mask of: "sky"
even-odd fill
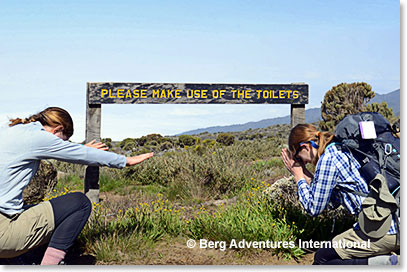
[[[319,107],[326,91],[343,82],[368,82],[379,95],[400,89],[400,2],[392,0],[327,1],[322,0],[226,1],[128,1],[82,0],[24,1],[0,0],[0,123],[15,117],[26,117],[49,106],[59,106],[69,111],[74,119],[75,133],[71,140],[79,142],[85,139],[86,82],[134,82],[283,84],[297,82],[308,82],[310,96],[307,108]],[[154,133],[173,135],[189,130],[211,126],[238,124],[270,118],[289,115],[290,105],[102,105],[102,137],[117,140]]]

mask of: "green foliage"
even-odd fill
[[[235,138],[234,135],[227,133],[220,133],[217,137],[216,141],[222,144],[227,146],[231,145],[235,142]]]
[[[297,238],[297,234],[303,232],[297,226],[296,222],[288,222],[285,217],[275,217],[275,206],[262,199],[259,194],[250,194],[247,199],[239,199],[236,204],[225,207],[222,206],[215,211],[209,212],[203,206],[191,221],[188,228],[192,238],[197,239],[205,239],[215,241],[226,241],[229,245],[233,240],[242,241],[240,240],[253,241],[284,241],[288,242],[292,241],[290,246],[275,245],[271,250],[276,254],[281,254],[287,258],[297,258],[305,253],[293,244]]]
[[[387,103],[383,102],[382,104],[373,103],[369,105],[366,104],[376,95],[372,89],[372,88],[369,84],[362,82],[359,83],[350,83],[352,84],[342,83],[334,87],[325,94],[321,107],[321,113],[322,121],[318,124],[321,130],[333,132],[336,126],[345,116],[365,111],[379,112],[385,116],[390,121],[394,120],[392,109],[388,109]]]
[[[202,141],[202,145],[209,149],[213,148],[216,144],[216,141],[211,139],[206,139]]]
[[[168,141],[164,141],[166,142],[163,142],[160,144],[158,149],[161,151],[169,150],[170,149],[174,147],[172,143]]]
[[[214,209],[201,205],[186,209],[182,206],[175,205],[158,193],[152,202],[140,202],[125,210],[113,210],[102,204],[96,204],[89,220],[79,237],[80,245],[89,253],[94,254],[99,261],[119,263],[125,261],[119,257],[125,257],[129,254],[145,254],[159,241],[166,237],[185,237],[185,239],[206,239],[214,241],[223,241],[230,243],[233,239],[238,242],[244,239],[248,242],[257,241],[269,241],[273,243],[269,250],[286,258],[299,258],[305,253],[295,245],[296,235],[302,232],[295,222],[289,222],[285,217],[279,218],[275,217],[275,207],[262,198],[259,190],[257,194],[251,194],[238,199],[235,204],[227,206],[220,205]],[[274,244],[283,241],[291,242],[290,246]]]
[[[261,161],[256,161],[253,166],[254,167],[256,171],[261,171],[265,169],[278,168],[282,168],[285,166],[280,158],[271,158],[271,159],[266,161],[260,160]]]
[[[373,103],[366,106],[363,110],[365,112],[377,112],[384,116],[391,124],[395,123],[397,121],[398,117],[394,116],[393,109],[388,107],[388,104],[385,102],[380,103],[382,104],[377,103]]]
[[[239,136],[239,140],[251,140],[262,139],[265,135],[262,133],[255,133],[253,134],[248,134],[250,135],[244,134],[243,134]]]
[[[61,192],[65,190],[65,188],[69,188],[71,190],[75,190],[82,191],[84,187],[84,180],[76,175],[65,175],[64,177],[60,178],[55,188],[56,192]]]
[[[110,138],[105,138],[101,139],[101,142],[105,144],[109,149],[112,148],[112,139]]]
[[[174,208],[169,202],[159,198],[151,203],[139,203],[134,208],[130,208],[124,211],[122,210],[115,211],[113,221],[111,215],[113,211],[104,207],[99,204],[96,205],[92,214],[79,237],[79,241],[85,249],[104,261],[120,261],[117,255],[117,250],[122,250],[122,254],[129,250],[136,251],[141,248],[133,245],[137,240],[140,244],[153,243],[157,241],[165,235],[177,236],[183,232],[185,223],[182,218],[182,212]],[[105,249],[114,249],[113,253]]]
[[[178,137],[178,141],[177,143],[180,147],[191,146],[195,145],[199,139],[200,138],[189,135],[181,135]]]
[[[143,136],[140,138],[135,139],[135,140],[139,146],[143,146],[147,144],[154,145],[156,145],[166,140],[167,139],[159,134],[148,134],[150,135]]]
[[[252,142],[239,142],[229,146],[223,146],[222,150],[205,147],[205,144],[212,145],[214,141],[202,141],[202,144],[197,145],[181,152],[167,152],[162,156],[156,156],[141,164],[133,167],[129,167],[124,169],[120,172],[123,178],[131,180],[135,183],[140,183],[144,185],[151,184],[157,184],[168,187],[172,198],[178,198],[184,200],[194,198],[214,198],[237,193],[245,187],[245,181],[254,176],[258,178],[264,178],[272,176],[266,171],[261,171],[257,172],[253,168],[250,163],[261,158],[276,157],[280,155],[281,149],[281,145],[285,139],[275,138],[265,140]],[[281,176],[285,168],[281,166],[281,161],[279,165],[274,171],[273,176]],[[271,159],[271,165],[278,165],[277,159]]]
[[[138,144],[137,143],[134,138],[127,138],[123,140],[119,143],[120,148],[127,151],[131,151],[136,148]]]
[[[335,127],[346,115],[361,112],[369,100],[375,96],[375,94],[369,84],[363,82],[359,83],[350,83],[352,84],[342,83],[334,87],[325,94],[321,107],[321,114],[322,120],[319,125],[322,130],[329,131],[333,131]]]

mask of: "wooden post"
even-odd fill
[[[302,124],[305,123],[305,104],[291,104],[291,126],[292,128],[298,124]]]
[[[101,130],[101,104],[87,104],[86,111],[86,143],[87,143],[95,139],[100,142]],[[99,203],[99,167],[95,166],[87,166],[85,172],[84,191],[93,204],[93,202]]]

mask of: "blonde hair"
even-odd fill
[[[20,124],[26,124],[38,121],[44,126],[48,126],[54,128],[60,125],[63,126],[63,133],[66,137],[70,138],[73,134],[74,129],[73,128],[73,122],[71,117],[69,113],[65,110],[61,108],[55,107],[49,107],[44,110],[38,113],[22,119],[20,118],[11,119],[8,121],[12,122],[8,125],[11,127]]]
[[[313,159],[312,164],[316,165],[321,155],[324,153],[326,146],[332,142],[334,138],[334,135],[328,132],[321,132],[316,129],[316,127],[310,124],[299,124],[294,127],[291,131],[288,139],[288,143],[289,149],[292,154],[296,154],[298,149],[300,148],[300,143],[305,142],[313,141],[318,144],[317,156]]]

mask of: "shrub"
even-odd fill
[[[110,138],[105,138],[101,139],[101,142],[105,144],[109,149],[112,148],[112,139]]]
[[[136,148],[138,144],[137,143],[135,139],[131,138],[127,138],[123,140],[119,143],[120,148],[127,151],[131,151]]]
[[[231,145],[235,142],[235,138],[234,135],[227,133],[220,133],[217,137],[216,141],[222,144],[227,146]]]
[[[191,146],[195,145],[197,141],[197,138],[190,135],[180,135],[177,143],[180,147]]]
[[[162,151],[168,150],[172,148],[173,148],[173,144],[170,142],[166,141],[162,143],[159,146],[159,150]]]
[[[347,115],[365,111],[379,112],[383,115],[391,122],[395,121],[393,114],[392,109],[389,109],[387,103],[378,104],[378,103],[367,104],[375,95],[374,91],[372,91],[372,87],[366,83],[363,82],[359,83],[351,83],[353,84],[342,83],[334,87],[325,94],[321,109],[321,114],[322,120],[319,124],[319,126],[322,130],[333,131],[338,123]]]

